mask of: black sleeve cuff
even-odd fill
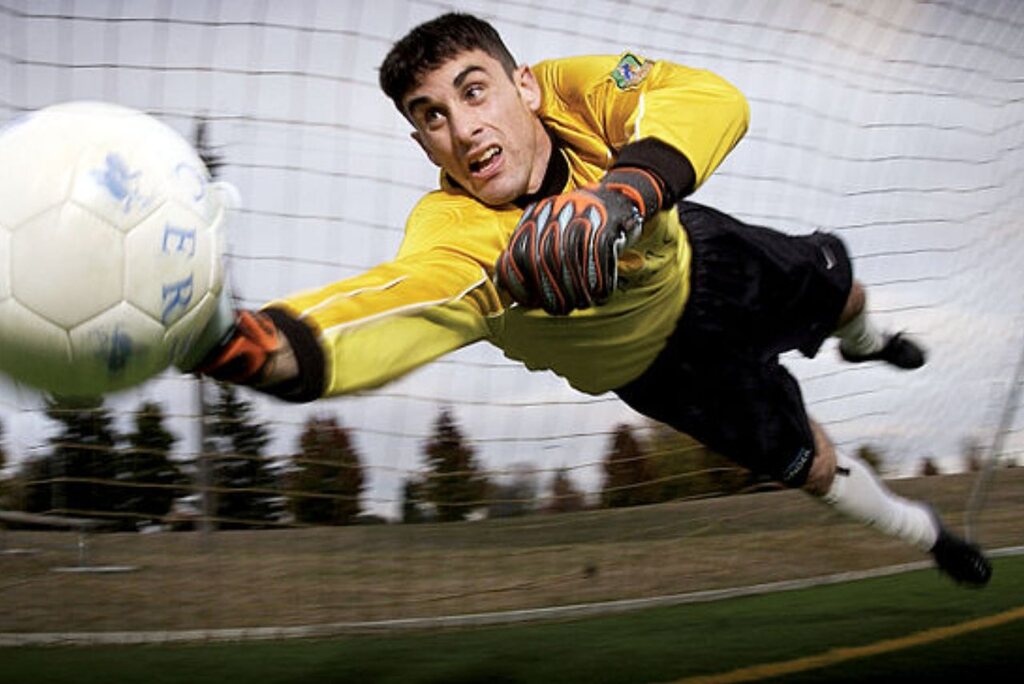
[[[662,210],[671,207],[694,190],[696,181],[695,171],[689,159],[680,151],[656,138],[645,138],[636,142],[628,144],[621,149],[611,168],[628,166],[641,168],[654,174],[662,183],[664,189],[662,201]]]
[[[325,386],[325,362],[323,352],[319,342],[317,332],[282,309],[268,308],[261,311],[270,318],[280,333],[284,335],[290,344],[298,365],[299,372],[296,378],[266,387],[259,388],[261,391],[289,402],[302,403],[318,399],[322,396]]]

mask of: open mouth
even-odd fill
[[[484,152],[474,159],[469,162],[469,170],[474,175],[487,175],[487,173],[496,167],[501,157],[502,148],[496,145],[487,148]]]

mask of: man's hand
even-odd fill
[[[521,218],[507,247],[497,260],[496,271],[499,283],[523,306],[540,307],[551,315],[564,315],[576,310],[604,303],[614,292],[617,282],[617,261],[623,249],[640,235],[644,218],[660,209],[661,193],[660,186],[653,176],[639,169],[616,169],[609,173],[597,187],[577,190],[547,198],[528,207]]]
[[[289,366],[294,369],[294,362],[287,339],[279,331],[269,316],[258,311],[242,310],[237,312],[235,324],[227,336],[200,364],[195,371],[221,381],[258,387],[275,383],[287,378]]]
[[[249,386],[283,400],[293,402],[309,402],[324,396],[326,361],[320,345],[319,331],[284,309],[272,306],[256,311],[231,309],[229,299],[224,297],[214,319],[195,344],[193,357],[184,359],[178,366],[183,372],[204,374],[216,380]]]

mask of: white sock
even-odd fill
[[[884,346],[885,340],[883,335],[873,323],[865,308],[851,320],[837,330],[834,335],[840,339],[840,346],[847,352],[862,355],[877,352]]]
[[[837,453],[837,470],[832,486],[822,500],[847,516],[861,521],[885,533],[903,540],[925,551],[929,551],[934,545],[938,536],[938,526],[929,509],[923,504],[897,496],[886,488],[867,465],[859,459]]]

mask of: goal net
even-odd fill
[[[789,0],[767,4],[594,0],[584,8],[521,0],[237,1],[0,0],[0,119],[66,100],[107,100],[149,112],[191,138],[202,119],[208,144],[223,160],[220,176],[238,187],[243,202],[229,229],[227,261],[231,286],[244,307],[357,274],[395,255],[411,206],[437,184],[437,172],[410,137],[410,127],[377,87],[377,68],[393,41],[414,25],[453,8],[491,20],[521,63],[562,56],[626,51],[712,70],[739,86],[752,105],[750,132],[693,199],[789,233],[833,230],[847,242],[873,312],[884,327],[906,331],[929,347],[929,365],[914,375],[839,363],[831,342],[816,359],[784,358],[801,383],[810,412],[846,451],[867,450],[887,477],[968,471],[994,440],[1024,340],[1021,218],[1024,213],[1024,7],[1014,2],[951,0],[880,2]],[[94,533],[95,557],[144,569],[116,579],[129,608],[84,594],[89,578],[65,576],[45,590],[18,593],[0,621],[0,632],[95,628],[149,630],[308,624],[470,613],[652,596],[789,576],[782,566],[763,577],[733,571],[765,557],[786,538],[780,527],[821,513],[797,495],[707,497],[762,488],[727,463],[643,420],[612,395],[584,396],[550,373],[530,373],[483,342],[455,353],[379,390],[292,407],[243,391],[232,396],[173,372],[106,401],[101,411],[117,436],[112,444],[70,443],[59,412],[26,387],[0,383],[0,448],[6,456],[4,508],[103,519],[122,531],[145,523],[163,533]],[[154,414],[174,441],[168,452],[177,478],[132,486],[123,474],[32,468],[63,447],[82,447],[104,460],[113,449],[153,455],[164,444],[126,439]],[[98,489],[137,486],[140,496],[168,498],[164,511],[77,505],[68,492],[75,483]],[[462,499],[438,506],[431,452],[463,490]],[[1024,445],[1017,421],[1003,425],[1001,462],[1015,463]],[[921,490],[955,513],[970,485],[960,480],[954,489]],[[15,573],[32,578],[58,562],[26,555]],[[60,531],[25,532],[24,543],[60,549]],[[906,560],[895,546],[879,558]]]

